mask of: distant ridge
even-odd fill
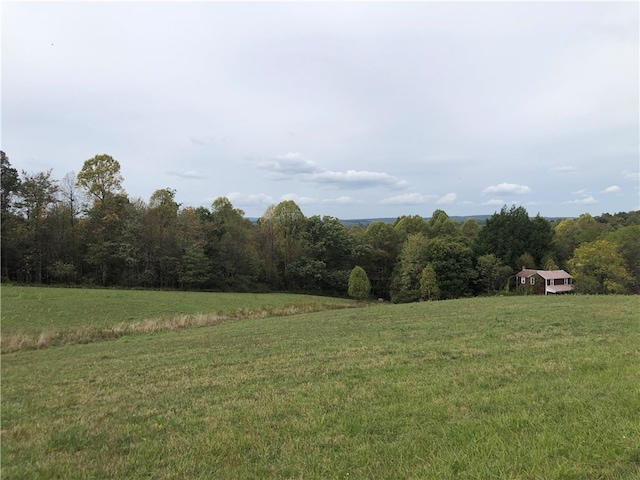
[[[398,217],[388,218],[383,217],[381,218],[359,219],[339,219],[340,222],[346,226],[353,226],[358,225],[364,228],[375,221],[380,221],[386,223],[393,224]],[[492,217],[493,214],[488,215],[455,216],[449,216],[450,219],[463,224],[466,220],[471,219],[475,220],[480,225],[484,225],[488,219]],[[559,220],[563,220],[567,218],[574,218],[572,217],[545,217],[548,221],[553,222]],[[426,222],[432,217],[423,217]]]
[[[399,217],[380,217],[378,218],[348,219],[338,219],[340,223],[348,227],[359,226],[365,228],[370,224],[378,221],[389,224],[393,224],[397,219]],[[494,215],[492,214],[487,215],[453,216],[448,217],[452,220],[463,224],[466,220],[471,219],[475,220],[480,225],[484,225],[488,219],[492,217]],[[575,218],[573,217],[545,217],[548,221],[553,222],[559,220],[563,220],[567,218]],[[255,223],[259,218],[248,218]],[[423,217],[426,222],[432,217]]]

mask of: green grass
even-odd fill
[[[228,312],[241,309],[315,303],[350,304],[352,300],[314,296],[277,293],[273,294],[255,294],[159,291],[27,287],[1,285],[2,334],[39,333],[45,330],[60,331],[76,327],[108,327],[124,322],[131,323],[146,320],[204,313]]]
[[[1,289],[2,309],[2,328],[1,349],[3,353],[44,348],[54,345],[86,343],[138,333],[154,333],[160,331],[215,325],[226,321],[359,306],[353,300],[307,295],[286,294],[282,293],[266,294],[214,293],[78,289],[35,287],[22,287],[7,285]]]
[[[261,318],[197,329],[122,337],[117,340],[4,354],[2,358],[2,478],[82,478],[225,479],[270,478],[597,479],[640,479],[640,305],[637,297],[595,297],[574,295],[558,297],[499,297],[337,310],[274,318]]]

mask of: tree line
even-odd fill
[[[274,291],[305,292],[332,295],[347,295],[351,271],[358,266],[366,273],[371,296],[404,303],[421,299],[445,299],[515,290],[514,276],[521,268],[564,269],[574,276],[575,290],[586,293],[640,293],[640,212],[625,212],[550,221],[538,215],[532,218],[522,206],[503,207],[480,226],[473,218],[462,223],[454,221],[443,210],[436,210],[427,221],[419,215],[398,217],[393,223],[375,221],[366,226],[346,226],[333,216],[305,216],[297,204],[290,200],[269,206],[256,222],[250,220],[224,196],[216,199],[210,208],[183,206],[175,202],[176,191],[170,188],[157,189],[148,200],[129,197],[124,190],[119,162],[108,155],[98,155],[84,162],[79,173],[70,172],[60,180],[53,178],[52,171],[19,173],[1,151],[1,273],[3,281],[36,284],[88,285],[110,287],[259,292]]]

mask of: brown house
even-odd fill
[[[567,293],[572,291],[572,276],[563,270],[540,270],[528,269],[524,268],[516,275],[517,286],[528,289],[534,293],[547,295],[545,294]]]

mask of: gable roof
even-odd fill
[[[527,269],[523,269],[515,276],[528,278],[535,274],[538,275],[546,280],[556,279],[573,278],[572,276],[563,270],[541,270]]]

